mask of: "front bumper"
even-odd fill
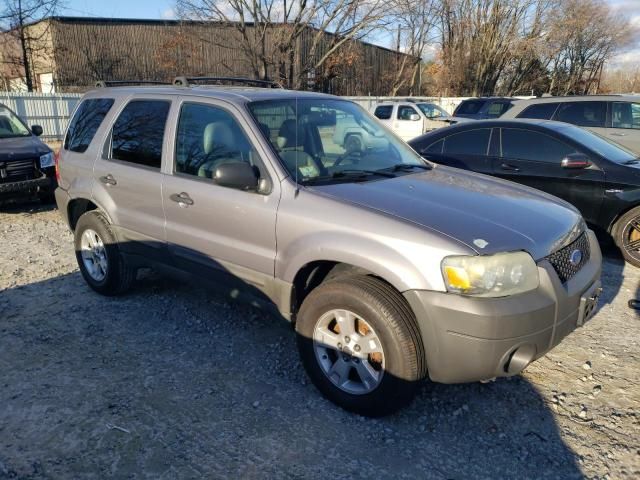
[[[563,284],[547,259],[537,263],[541,283],[536,290],[511,297],[495,298],[476,298],[441,292],[412,290],[403,293],[416,315],[424,344],[429,375],[432,380],[443,383],[461,383],[517,374],[532,361],[542,356],[557,344],[583,321],[586,300],[599,293],[602,256],[594,232],[589,231],[590,259],[575,276]]]
[[[0,195],[7,196],[17,193],[35,193],[45,191],[50,192],[56,187],[55,178],[44,175],[43,176],[35,179],[26,180],[4,183],[0,183]]]

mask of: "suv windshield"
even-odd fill
[[[409,147],[379,124],[377,120],[356,104],[348,101],[321,98],[315,99],[293,99],[251,102],[249,107],[261,130],[269,140],[288,172],[302,184],[325,182],[364,181],[394,176],[430,168],[428,164]]]
[[[638,159],[637,155],[621,146],[610,141],[590,131],[578,127],[567,125],[558,130],[567,136],[581,143],[593,151],[601,155],[608,160],[618,163],[623,163],[632,162]]]
[[[20,119],[10,110],[4,106],[0,106],[0,138],[6,138],[17,137],[30,136],[30,131]]]

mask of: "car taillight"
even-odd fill
[[[59,160],[60,151],[58,150],[54,152],[55,174],[56,180],[59,184],[60,181],[60,177]]]

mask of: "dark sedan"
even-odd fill
[[[25,124],[14,112],[4,105],[0,104],[0,199],[17,195],[30,194],[38,194],[42,200],[47,202],[52,201],[56,185],[54,158],[53,152],[37,137],[42,134],[42,127],[34,125],[30,130]]]
[[[611,234],[627,261],[640,267],[640,161],[636,154],[593,133],[578,127],[564,123],[541,120],[487,120],[456,125],[415,138],[408,143],[425,158],[434,162],[496,176],[542,190],[566,200],[578,208],[588,223]]]

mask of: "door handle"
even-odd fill
[[[99,177],[99,180],[104,184],[108,186],[114,186],[118,183],[117,182],[114,177],[110,174],[105,175],[107,176],[103,176]]]
[[[505,163],[502,163],[500,167],[501,167],[502,170],[508,171],[519,172],[520,170],[521,169],[513,165]]]
[[[170,199],[175,202],[176,202],[181,206],[193,205],[194,203],[193,199],[185,192],[178,193],[180,194],[175,193],[170,195]]]

